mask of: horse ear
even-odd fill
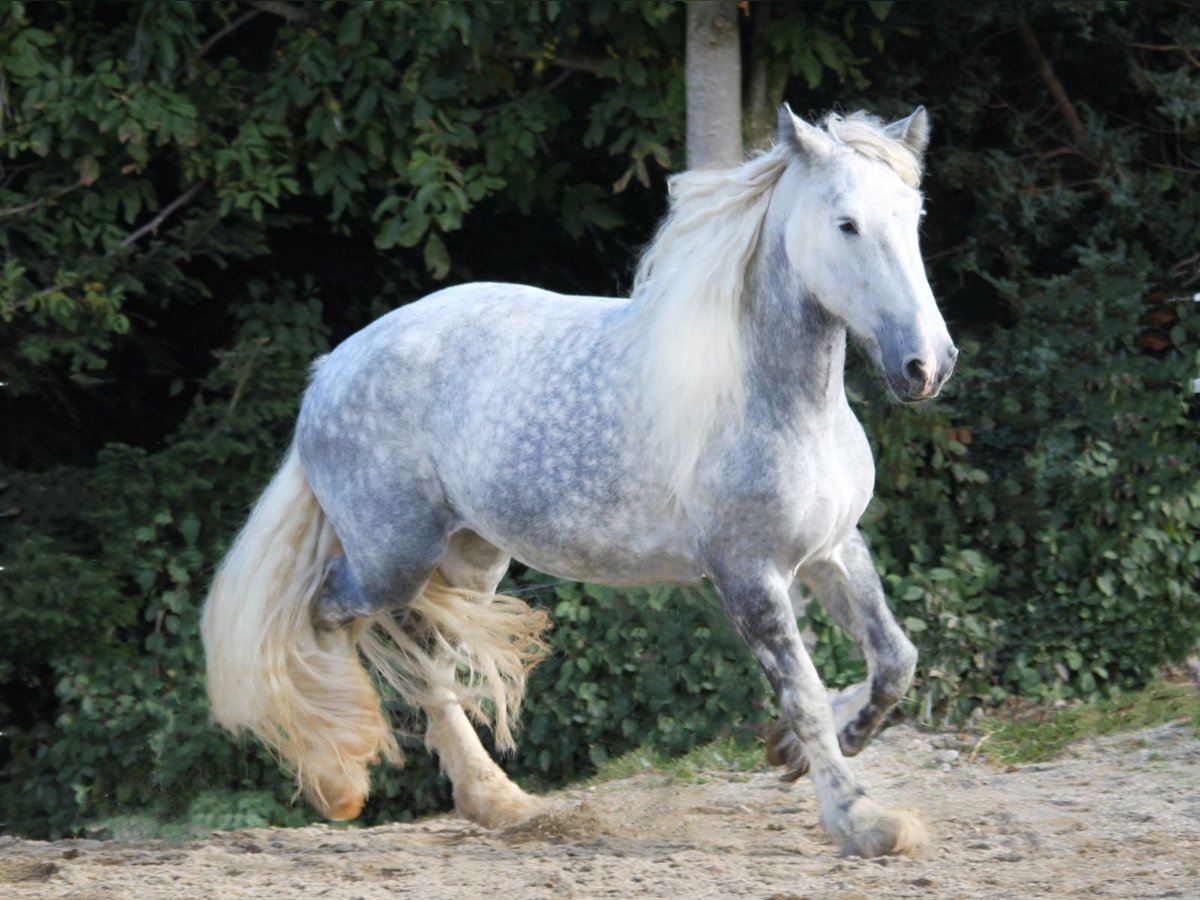
[[[922,157],[928,145],[930,136],[930,129],[929,118],[924,106],[918,106],[914,112],[907,117],[887,125],[884,130],[889,137],[899,141],[909,148],[918,158]]]
[[[808,123],[793,113],[788,104],[784,103],[779,109],[778,122],[777,142],[786,144],[799,156],[809,158],[820,158],[828,154],[832,145],[830,138],[819,128]]]

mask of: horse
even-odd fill
[[[765,671],[782,711],[767,748],[770,760],[813,778],[821,825],[845,853],[867,856],[913,852],[929,839],[920,814],[886,807],[868,796],[848,765],[911,685],[918,653],[891,613],[858,523],[874,490],[873,454],[843,390],[847,334],[861,345],[895,398],[906,405],[934,397],[950,376],[957,354],[926,277],[917,239],[923,202],[919,186],[930,127],[924,107],[891,124],[862,112],[807,123],[784,105],[773,146],[732,169],[688,171],[671,178],[669,211],[640,259],[629,298],[570,297],[516,284],[474,283],[446,288],[373,321],[314,364],[287,455],[217,570],[201,619],[214,721],[235,733],[248,728],[294,771],[300,791],[331,820],[357,817],[369,791],[368,764],[401,757],[376,684],[383,682],[426,715],[426,747],[439,756],[459,814],[486,827],[502,827],[540,812],[546,803],[515,785],[483,748],[472,721],[492,726],[499,749],[510,749],[528,670],[543,653],[546,615],[496,591],[511,559],[564,579],[621,585],[710,581],[731,624]],[[828,695],[802,642],[788,590],[798,578],[863,648],[869,673],[861,685]]]

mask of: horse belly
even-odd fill
[[[636,584],[657,581],[695,581],[701,574],[686,525],[671,508],[666,491],[633,465],[622,465],[626,455],[604,442],[577,435],[580,440],[543,441],[522,430],[523,439],[496,450],[490,464],[475,469],[476,477],[453,492],[453,506],[468,525],[526,565],[559,577],[609,584]]]
[[[614,584],[696,580],[700,572],[683,526],[672,509],[665,481],[651,461],[645,433],[629,425],[637,385],[634,369],[613,337],[606,318],[620,311],[619,304],[561,298],[541,304],[536,295],[522,304],[480,305],[456,323],[451,344],[466,364],[447,366],[444,355],[422,418],[432,465],[456,520],[528,566],[560,577]]]

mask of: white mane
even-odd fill
[[[783,144],[735,169],[689,171],[670,178],[670,210],[638,265],[631,297],[634,307],[629,334],[642,346],[647,410],[657,443],[656,452],[666,465],[675,500],[685,502],[698,459],[722,412],[740,415],[745,393],[740,313],[748,267],[756,249],[772,190],[792,156]]]
[[[745,371],[740,317],[748,269],[756,251],[772,192],[795,153],[784,140],[767,151],[732,169],[688,171],[671,177],[669,184],[670,209],[638,265],[631,297],[634,309],[625,331],[643,368],[646,387],[645,408],[656,443],[656,451],[666,467],[676,503],[686,503],[698,459],[720,420],[741,417],[745,398]],[[861,112],[845,117],[830,114],[822,123],[831,138],[890,166],[908,184],[920,179],[920,163],[909,149],[886,134],[880,121]]]

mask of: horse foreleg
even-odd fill
[[[778,697],[783,715],[800,742],[812,771],[821,825],[845,852],[867,857],[916,851],[927,839],[925,829],[919,818],[904,811],[886,809],[868,798],[849,768],[840,749],[832,713],[823,684],[802,643],[787,592],[787,580],[776,571],[765,571],[751,575],[726,573],[714,577],[727,615],[762,667]]]
[[[868,676],[864,681],[838,692],[832,692],[830,697],[840,746],[845,756],[856,756],[869,742],[887,714],[905,695],[911,685],[918,653],[897,623],[889,607],[868,550],[860,534],[856,533],[838,548],[832,559],[807,564],[797,575],[840,626],[852,635],[863,649],[868,664]],[[784,780],[796,780],[808,771],[807,761],[795,735],[781,719],[774,724],[767,737],[767,757],[770,764],[787,767]]]
[[[832,560],[815,563],[801,570],[800,577],[813,591],[826,610],[862,647],[869,668],[866,680],[834,695],[833,710],[841,749],[846,756],[856,755],[866,746],[889,711],[904,697],[912,683],[917,659],[916,648],[900,628],[886,601],[881,582],[861,534],[857,532],[842,544]]]

